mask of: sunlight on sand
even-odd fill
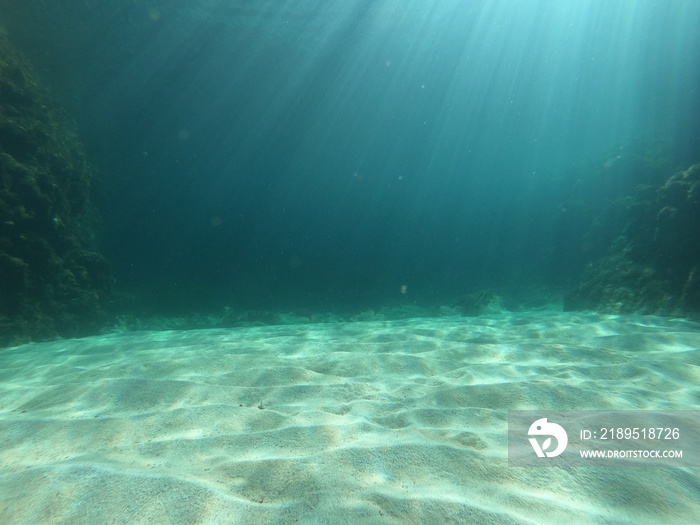
[[[292,523],[425,523],[556,524],[700,523],[700,470],[674,468],[525,469],[507,467],[507,409],[697,409],[700,399],[700,325],[686,321],[650,317],[536,312],[492,316],[171,332],[134,332],[0,349],[0,495],[5,523]]]

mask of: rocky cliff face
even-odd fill
[[[611,217],[626,217],[616,237],[608,249],[608,255],[591,267],[578,286],[565,296],[565,310],[593,309],[613,313],[656,313],[700,317],[700,163],[671,175],[660,187],[640,186],[634,195],[618,200],[596,222],[591,236],[596,238],[595,231],[609,231],[619,227]]]
[[[28,61],[0,34],[0,345],[17,344],[25,341],[77,336],[94,331],[101,321],[101,303],[109,292],[112,280],[108,263],[95,249],[96,214],[89,200],[94,175],[71,123],[50,101],[34,75]]]

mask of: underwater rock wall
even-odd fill
[[[91,183],[94,177],[72,124],[50,101],[32,71],[29,63],[12,45],[4,35],[0,35],[0,345],[77,336],[96,331],[102,315],[100,305],[111,288],[112,278],[108,263],[95,249],[96,213],[90,202]]]
[[[593,232],[610,228],[614,217],[625,216],[624,225],[608,250],[608,254],[586,272],[581,283],[564,297],[564,310],[582,310],[589,309],[612,313],[654,313],[658,314],[700,316],[700,163],[674,174],[659,187],[655,188],[649,185],[640,186],[634,195],[617,200],[594,224]]]

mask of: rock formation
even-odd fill
[[[102,302],[111,288],[112,278],[108,263],[96,250],[95,241],[97,215],[89,200],[94,177],[72,123],[50,100],[33,73],[29,63],[11,44],[4,35],[0,35],[0,346],[62,337],[72,337],[93,332],[100,323]]]

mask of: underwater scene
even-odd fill
[[[0,0],[0,524],[442,524],[700,524],[700,0]]]

